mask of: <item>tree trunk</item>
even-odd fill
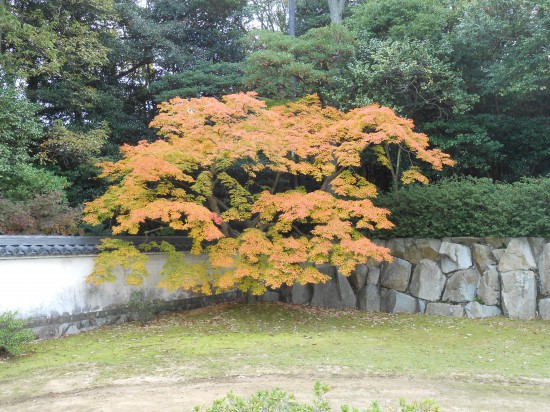
[[[243,303],[248,305],[251,304],[255,304],[259,302],[259,296],[254,295],[249,291],[245,291],[247,292],[240,291],[241,297]]]
[[[289,0],[289,35],[294,36],[295,36],[296,32],[295,25],[295,0]]]
[[[0,55],[4,53],[5,47],[4,49],[3,34],[1,28],[0,31]],[[6,6],[6,0],[0,0],[0,9],[5,8]]]
[[[340,24],[342,21],[342,16],[345,3],[345,0],[328,0],[331,22],[334,23]]]

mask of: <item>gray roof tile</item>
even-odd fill
[[[84,236],[0,236],[0,257],[52,256],[75,255],[88,255],[99,254],[98,246],[102,240],[110,237]],[[186,251],[190,249],[191,245],[190,238],[173,236],[161,237],[128,236],[120,237],[115,237],[115,238],[131,242],[137,245],[153,241],[160,242],[165,241],[175,246],[177,250]]]

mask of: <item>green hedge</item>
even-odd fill
[[[387,208],[392,212],[390,219],[395,225],[394,229],[377,232],[375,236],[385,238],[409,237],[420,238],[432,237],[437,238],[453,236],[473,236],[520,237],[525,236],[550,237],[550,178],[525,179],[512,184],[496,183],[489,179],[464,178],[443,180],[426,186],[416,185],[406,187],[396,192],[381,195],[375,202],[379,206]]]

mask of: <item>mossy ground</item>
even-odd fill
[[[513,321],[502,318],[478,320],[447,318],[422,315],[396,315],[335,310],[279,304],[253,304],[229,303],[192,311],[162,315],[145,327],[130,323],[103,328],[60,339],[42,341],[27,345],[23,356],[0,360],[0,398],[10,399],[52,392],[52,381],[70,379],[86,387],[107,385],[112,382],[141,376],[176,377],[183,379],[208,379],[270,371],[274,373],[299,373],[303,371],[327,371],[338,375],[391,374],[429,378],[456,376],[460,379],[483,379],[487,382],[512,382],[526,379],[550,379],[550,323],[543,321]]]

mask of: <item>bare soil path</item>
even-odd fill
[[[313,387],[316,380],[329,384],[332,389],[325,395],[337,412],[341,404],[359,407],[368,407],[373,400],[377,400],[384,409],[396,406],[400,397],[411,400],[435,399],[441,406],[443,411],[535,411],[539,412],[550,411],[550,382],[528,380],[512,382],[479,379],[466,381],[460,377],[450,377],[446,379],[432,380],[423,378],[417,379],[400,376],[384,376],[376,375],[348,376],[331,372],[320,372],[309,376],[299,375],[270,374],[251,376],[231,376],[219,379],[199,380],[184,380],[143,376],[114,382],[110,386],[74,389],[79,383],[69,379],[52,382],[51,392],[41,396],[19,399],[3,405],[0,399],[0,411],[132,411],[192,411],[195,405],[206,406],[225,395],[231,390],[242,396],[247,396],[257,391],[277,387],[295,394],[299,401],[309,401],[313,399]]]

